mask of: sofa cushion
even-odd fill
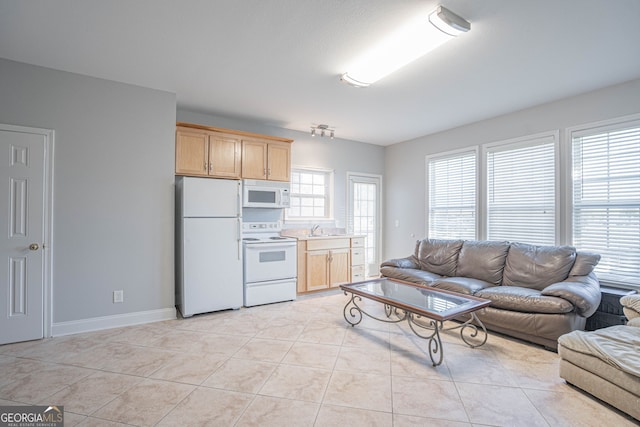
[[[480,290],[476,292],[475,296],[491,300],[491,306],[497,308],[521,312],[558,314],[559,313],[570,313],[574,308],[570,302],[561,298],[542,295],[540,291],[534,289],[511,286],[497,286]]]
[[[473,295],[480,290],[493,286],[493,284],[482,280],[466,277],[448,277],[435,280],[431,285],[431,286],[436,288],[455,292],[467,295]]]
[[[552,284],[542,290],[541,295],[550,296],[561,298],[566,300],[573,304],[577,314],[586,318],[592,315],[597,309],[601,301],[601,293],[598,280],[594,272],[586,276],[571,276],[560,282]]]
[[[410,256],[410,257],[394,259],[387,260],[381,263],[381,267],[387,267],[408,268],[419,269],[420,267],[418,260],[414,256]]]
[[[442,276],[426,271],[418,269],[389,267],[382,267],[380,270],[382,276],[424,285],[430,285],[435,280]]]
[[[428,239],[424,239],[419,243],[418,257],[421,269],[443,276],[454,276],[459,253],[464,240],[450,240]]]
[[[576,254],[575,248],[568,246],[538,246],[521,243],[511,243],[506,259],[502,285],[523,287],[541,290],[553,283],[559,282],[567,278],[575,260]]]
[[[640,377],[640,354],[637,350],[640,346],[640,329],[630,326],[620,325],[616,325],[594,331],[574,331],[568,334],[561,336],[558,341],[561,346],[582,354],[586,354],[597,358],[614,367],[637,377]],[[640,391],[637,387],[636,392]]]
[[[581,251],[576,253],[576,258],[574,264],[569,273],[569,276],[585,276],[591,273],[599,262],[601,258],[599,254],[588,252]]]
[[[510,246],[508,242],[492,241],[473,241],[469,240],[464,242],[459,254],[456,271],[456,276],[469,277],[478,279],[497,285],[501,285],[506,256]]]

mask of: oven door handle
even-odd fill
[[[252,243],[246,242],[245,245],[248,249],[264,249],[270,251],[274,249],[285,248],[291,248],[296,246],[296,242],[280,243]]]

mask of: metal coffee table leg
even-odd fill
[[[406,316],[405,312],[385,304],[385,314],[387,315],[387,319],[379,318],[368,313],[357,304],[363,299],[361,297],[351,293],[351,297],[343,309],[343,314],[345,319],[352,327],[362,322],[363,314],[373,319],[387,323],[398,323],[405,320]],[[389,319],[392,313],[396,314],[399,319]],[[348,295],[346,291],[343,294]]]

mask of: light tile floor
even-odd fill
[[[163,426],[410,426],[633,426],[638,422],[568,385],[558,375],[559,356],[540,347],[491,333],[485,346],[473,350],[462,343],[456,333],[444,333],[444,364],[432,367],[425,342],[415,337],[405,324],[386,324],[366,318],[356,327],[347,326],[342,314],[347,297],[337,292],[301,297],[297,301],[209,314],[194,317],[31,342],[0,346],[0,405],[26,404],[65,405],[66,426],[158,425]],[[381,315],[381,305],[366,301],[367,309]]]

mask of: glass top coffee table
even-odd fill
[[[469,347],[478,347],[486,343],[488,334],[485,327],[475,314],[476,311],[490,305],[490,300],[414,284],[390,278],[381,278],[342,285],[340,287],[346,295],[351,294],[351,298],[344,307],[344,319],[353,326],[361,322],[364,315],[379,321],[390,323],[398,323],[406,320],[414,333],[419,337],[428,340],[429,355],[434,366],[441,364],[443,359],[442,342],[440,336],[440,331],[459,329],[461,338]],[[384,303],[386,319],[376,317],[366,312],[358,304],[364,298]],[[455,326],[444,328],[444,322],[466,314],[470,317],[467,321],[455,324]]]

